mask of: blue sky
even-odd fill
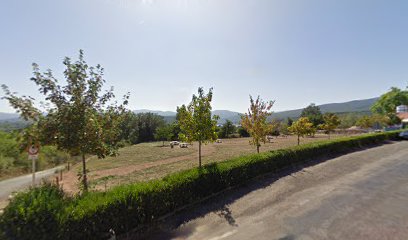
[[[38,97],[35,85],[29,81],[32,61],[38,63],[43,70],[50,68],[60,77],[63,70],[62,61],[65,55],[76,59],[79,48],[84,50],[88,63],[92,65],[101,64],[105,69],[105,75],[108,85],[114,85],[117,95],[131,91],[130,109],[175,110],[176,106],[189,102],[199,86],[214,87],[213,109],[226,109],[245,112],[249,103],[248,94],[258,95],[267,100],[276,100],[273,110],[278,111],[304,107],[312,102],[319,104],[375,97],[385,92],[392,86],[405,87],[408,83],[408,1],[348,0],[336,1],[326,0],[116,0],[3,0],[0,4],[0,82],[8,85],[13,91]],[[0,103],[0,111],[5,112],[13,111],[3,99]]]

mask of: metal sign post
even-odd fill
[[[36,145],[32,144],[28,149],[29,160],[32,160],[32,185],[34,188],[35,184],[35,179],[36,165],[36,161],[38,158],[39,149],[39,145],[37,143]]]

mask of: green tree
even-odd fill
[[[271,126],[271,129],[269,133],[270,135],[275,136],[279,136],[281,133],[282,126],[284,123],[280,120],[276,119],[272,119],[271,124],[270,122]]]
[[[121,139],[125,140],[132,144],[135,144],[143,142],[150,142],[155,140],[155,135],[156,129],[160,127],[165,125],[165,121],[164,121],[163,117],[156,114],[150,113],[140,113],[136,114],[131,112],[125,114],[125,119],[121,125],[122,134],[121,135]]]
[[[63,62],[65,66],[64,76],[66,82],[65,86],[59,85],[59,81],[54,77],[51,70],[41,73],[37,64],[33,64],[34,75],[31,79],[39,88],[39,92],[45,96],[46,106],[46,115],[41,114],[40,110],[35,107],[34,99],[30,97],[19,97],[9,91],[7,87],[3,85],[6,94],[5,98],[21,115],[26,120],[30,119],[34,121],[35,134],[44,144],[55,144],[58,148],[66,151],[73,156],[82,156],[82,184],[84,192],[88,190],[86,161],[85,155],[96,155],[100,158],[116,155],[120,138],[120,124],[128,101],[129,95],[124,96],[123,103],[119,105],[115,102],[111,103],[115,96],[112,88],[101,94],[105,80],[103,76],[104,69],[99,65],[95,67],[89,67],[85,61],[82,49],[79,53],[79,60],[72,62],[70,58],[66,57]]]
[[[323,129],[328,135],[328,136],[330,140],[330,133],[334,131],[340,124],[341,123],[337,115],[332,113],[325,113],[323,116],[324,123],[319,125],[319,128]]]
[[[389,117],[384,115],[376,114],[375,114],[371,116],[372,121],[373,125],[372,125],[374,129],[379,129],[391,124],[391,121]]]
[[[346,112],[348,113],[344,113],[338,114],[339,119],[341,122],[339,126],[339,128],[348,128],[356,125],[358,119],[362,116],[364,116],[368,114],[369,113],[363,112]]]
[[[172,139],[173,135],[173,129],[171,125],[170,124],[166,124],[166,125],[161,126],[156,129],[155,135],[155,139],[163,142],[163,145],[161,146],[164,146],[164,141],[169,141]]]
[[[179,140],[179,138],[178,138],[180,133],[181,133],[180,125],[179,125],[178,121],[176,121],[170,124],[170,125],[172,133],[172,138],[169,140],[177,141],[175,140]]]
[[[301,114],[300,117],[306,117],[312,122],[314,127],[317,127],[318,125],[323,123],[323,116],[321,112],[320,108],[313,103],[310,104],[310,105],[303,109]]]
[[[250,137],[250,135],[246,130],[246,129],[241,126],[239,127],[238,128],[238,134],[242,137]]]
[[[228,120],[226,120],[226,121],[222,126],[220,129],[220,137],[223,138],[228,138],[230,134],[233,134],[235,132],[236,128],[233,124],[232,121]]]
[[[162,116],[148,112],[149,113],[142,113],[136,114],[137,127],[138,131],[138,142],[150,142],[155,140],[154,134],[155,134],[157,128],[158,128],[165,125],[165,122]]]
[[[371,110],[374,114],[378,114],[386,116],[390,119],[390,124],[395,124],[400,123],[400,120],[396,114],[396,107],[400,105],[408,105],[408,91],[406,90],[402,90],[398,88],[392,86],[391,90],[384,94],[372,105]]]
[[[248,113],[242,116],[241,123],[242,127],[249,133],[252,139],[249,143],[255,146],[259,154],[259,149],[262,141],[265,144],[267,140],[265,136],[271,132],[272,126],[271,124],[267,123],[267,118],[272,114],[270,111],[274,103],[274,101],[265,102],[258,96],[255,102],[252,97],[250,95],[250,108],[248,109]]]
[[[293,124],[293,119],[289,117],[287,119],[287,125],[290,126]]]
[[[283,122],[282,121],[279,127],[279,134],[282,135],[288,135],[289,133],[288,129],[289,125],[287,123]],[[292,123],[293,125],[293,122]]]
[[[193,141],[198,141],[199,147],[199,167],[201,167],[201,147],[203,143],[212,142],[217,139],[216,129],[217,125],[218,115],[211,116],[211,104],[213,92],[211,87],[206,95],[202,87],[198,88],[198,89],[198,95],[193,95],[192,100],[187,106],[183,105],[181,107],[177,107],[177,118],[180,128],[181,132],[179,135],[180,139],[184,140],[191,143]]]
[[[369,116],[364,116],[359,119],[358,120],[356,124],[358,126],[362,128],[367,129],[371,128],[373,126],[373,122],[371,117]]]
[[[306,117],[302,117],[300,118],[291,125],[293,126],[288,127],[288,130],[294,134],[297,135],[297,142],[299,146],[300,144],[300,137],[303,137],[311,132],[314,127],[313,128],[313,123]]]

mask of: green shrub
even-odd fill
[[[240,184],[250,179],[263,174],[279,171],[281,168],[298,164],[313,158],[330,154],[338,154],[373,144],[381,143],[388,139],[396,139],[399,132],[386,132],[388,133],[373,134],[328,141],[318,142],[286,149],[239,157],[219,163],[206,165],[201,168],[196,168],[169,175],[161,180],[118,186],[105,193],[94,192],[69,200],[65,200],[60,192],[55,190],[55,194],[49,194],[49,187],[42,190],[34,189],[16,198],[7,208],[2,220],[3,231],[7,228],[6,236],[10,239],[18,239],[22,236],[30,236],[22,239],[54,239],[55,235],[62,239],[107,239],[110,228],[120,234],[149,223],[162,216],[188,204],[193,203],[227,188]],[[46,226],[54,235],[44,235],[44,223],[48,221],[52,222]],[[47,194],[40,194],[44,190]]]
[[[17,142],[11,135],[0,131],[0,154],[4,156],[5,157],[17,158],[19,155],[19,147]]]
[[[66,162],[70,159],[70,157],[68,153],[58,150],[57,147],[53,146],[44,146],[43,148],[42,146],[39,156],[40,160],[42,159],[49,164],[56,166]]]
[[[58,230],[60,225],[59,221],[61,212],[63,214],[64,201],[63,192],[57,187],[49,185],[44,185],[40,187],[33,188],[26,192],[19,193],[15,197],[5,209],[0,220],[0,229],[6,239],[19,239],[23,240],[28,239],[58,239]]]
[[[13,166],[14,160],[14,159],[10,157],[6,157],[2,155],[0,155],[0,173],[3,172],[3,171],[8,169]]]

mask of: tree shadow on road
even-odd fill
[[[229,225],[236,227],[239,226],[236,223],[235,219],[233,218],[231,210],[226,206],[225,206],[216,214],[219,216],[223,218],[227,221]]]

